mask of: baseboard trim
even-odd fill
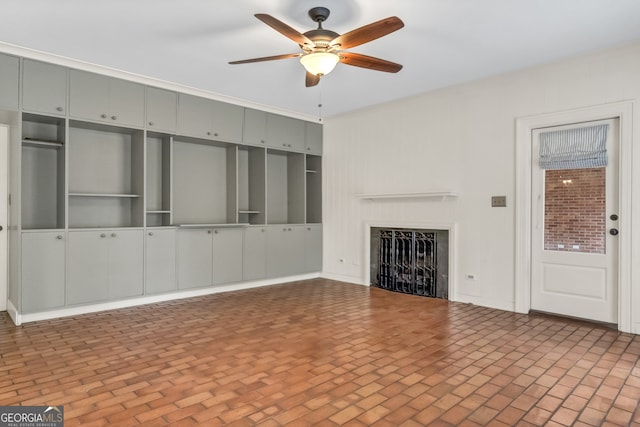
[[[18,311],[16,307],[13,304],[11,300],[7,300],[7,312],[13,322],[16,326],[20,326],[22,322],[21,321],[21,316]]]
[[[232,291],[249,289],[286,283],[296,281],[307,280],[320,277],[319,273],[308,274],[292,276],[248,282],[244,282],[219,286],[180,291],[150,296],[145,296],[122,300],[102,303],[71,307],[34,313],[20,314],[12,304],[13,314],[9,310],[9,314],[15,324],[18,325],[25,323],[48,320],[97,312],[139,306],[161,302],[177,300]]]
[[[320,277],[332,280],[365,286],[371,286],[368,284],[363,282],[362,279],[355,277],[336,274],[330,273],[321,273]]]

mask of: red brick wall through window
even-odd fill
[[[545,235],[544,242],[545,250],[552,250],[595,253],[605,253],[606,213],[606,183],[605,168],[592,168],[590,169],[553,170],[547,170],[545,176]]]

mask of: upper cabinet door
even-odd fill
[[[66,103],[67,91],[67,68],[56,65],[25,59],[23,63],[23,109],[31,111],[57,115],[65,115],[67,111]]]
[[[244,117],[244,108],[236,105],[223,103],[218,101],[211,101],[213,108],[213,123],[214,139],[229,142],[242,142],[243,125]]]
[[[243,141],[245,144],[256,145],[265,145],[267,136],[267,114],[266,112],[249,108],[246,108],[244,114],[244,120]]]
[[[242,142],[242,138],[244,115],[244,109],[241,107],[209,99],[186,94],[179,94],[178,117],[178,133],[183,135],[228,142]]]
[[[137,126],[142,127],[144,122],[144,101],[145,97],[144,86],[140,84],[118,79],[109,79],[109,121],[115,124]]]
[[[182,135],[209,139],[213,139],[213,104],[211,100],[205,98],[179,93],[178,116],[178,133]]]
[[[300,120],[284,116],[273,114],[268,114],[267,119],[267,145],[270,147],[285,150],[290,150],[303,152],[305,145],[305,122]]]
[[[0,107],[11,109],[18,109],[19,70],[19,59],[16,57],[0,54],[0,76],[3,76],[0,79]]]
[[[70,103],[69,108],[70,116],[80,118],[98,121],[105,121],[108,119],[109,107],[108,97],[109,93],[109,78],[105,76],[77,70],[70,70]]]
[[[96,74],[77,70],[70,70],[70,116],[95,121],[99,121],[117,125],[143,126],[144,116],[144,85]]]
[[[177,123],[177,93],[162,89],[147,87],[147,98],[146,125],[149,130],[162,131],[172,133],[176,133]]]
[[[317,123],[306,122],[305,125],[305,143],[306,147],[305,152],[309,154],[320,155],[322,154],[322,125]]]

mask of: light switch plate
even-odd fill
[[[506,196],[492,196],[491,201],[491,206],[494,207],[506,207]]]

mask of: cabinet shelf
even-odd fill
[[[231,224],[225,223],[220,223],[216,224],[178,224],[177,227],[182,228],[225,228],[225,227],[229,228],[234,227],[245,227],[251,225],[248,223],[235,223]]]
[[[125,194],[105,193],[69,193],[69,197],[84,197],[117,198],[138,198],[141,196],[137,194]]]
[[[57,149],[63,147],[63,142],[50,140],[46,140],[27,138],[22,139],[23,146],[38,148],[48,148]]]

